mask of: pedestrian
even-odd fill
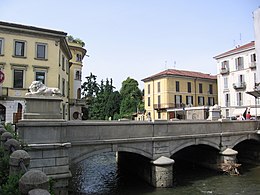
[[[250,110],[246,115],[246,120],[250,120],[251,118]]]
[[[245,120],[244,116],[243,116],[241,113],[237,119],[238,120]]]

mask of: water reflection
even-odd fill
[[[122,174],[118,169],[116,162],[116,158],[115,153],[106,153],[94,156],[82,162],[71,168],[73,176],[71,183],[71,190],[70,194],[80,194],[85,195],[100,194],[139,195],[137,194],[162,195],[168,195],[172,194],[177,195],[189,194],[196,195],[206,194],[221,195],[253,195],[260,194],[260,166],[252,167],[243,165],[242,175],[238,176],[234,176],[224,175],[211,170],[205,169],[192,165],[183,163],[174,165],[176,169],[175,174],[175,185],[173,188],[157,189],[138,179],[130,173],[126,174]]]

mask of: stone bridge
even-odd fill
[[[139,175],[143,175],[146,180],[156,187],[168,187],[172,185],[172,165],[174,162],[171,158],[179,151],[193,145],[205,145],[212,148],[218,152],[216,159],[209,167],[218,167],[223,161],[224,151],[227,149],[232,149],[241,142],[248,140],[253,140],[260,143],[260,138],[257,121],[159,121],[152,122],[120,121],[116,122],[110,121],[101,121],[79,122],[56,120],[28,120],[21,120],[17,125],[19,135],[28,146],[28,152],[31,156],[31,168],[39,169],[43,171],[49,176],[57,180],[56,187],[65,187],[68,183],[68,179],[71,175],[69,168],[71,164],[77,163],[95,154],[112,151],[122,153],[127,158],[127,154],[136,154],[149,160],[150,165],[140,166]]]

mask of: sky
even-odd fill
[[[145,85],[141,80],[167,69],[174,69],[196,71],[213,75],[217,74],[217,64],[213,57],[228,50],[232,49],[237,45],[242,45],[254,40],[253,12],[260,6],[260,0],[144,0],[46,0],[42,1],[30,0],[0,0],[0,21],[16,23],[62,31],[67,33],[75,38],[79,38],[85,42],[88,56],[83,59],[83,80],[92,73],[97,76],[98,81],[112,78],[116,90],[120,90],[123,81],[129,77],[138,81],[140,90]]]

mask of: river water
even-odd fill
[[[175,184],[173,188],[154,188],[141,180],[129,174],[122,174],[118,169],[116,161],[115,153],[105,153],[94,156],[79,163],[71,169],[73,177],[70,183],[70,194],[81,195],[96,195],[100,194],[109,195],[154,195],[186,195],[184,194],[193,195],[240,195],[260,195],[260,166],[243,165],[240,171],[242,175],[238,176],[232,176],[219,173],[193,165],[184,163],[177,165]]]

